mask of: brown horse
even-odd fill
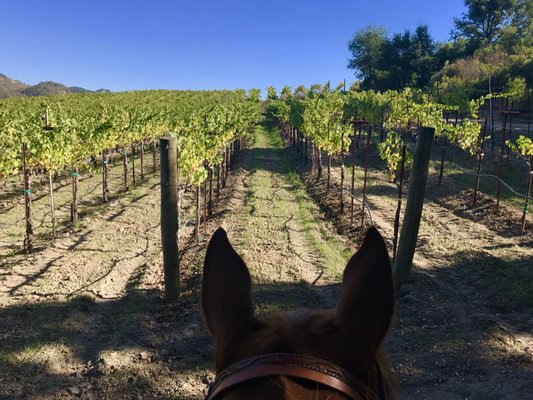
[[[389,328],[393,311],[393,289],[390,261],[383,238],[375,228],[369,229],[361,247],[349,261],[344,271],[340,300],[335,310],[296,310],[259,317],[255,315],[251,299],[251,279],[246,265],[230,244],[225,231],[219,228],[212,237],[206,253],[202,286],[202,307],[207,326],[214,340],[216,380],[211,386],[206,399],[212,400],[253,399],[381,399],[392,399],[392,394],[383,377],[381,344]]]

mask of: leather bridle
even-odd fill
[[[348,371],[332,363],[306,354],[284,353],[269,353],[254,356],[237,362],[219,373],[214,381],[210,386],[205,400],[216,400],[217,396],[241,383],[260,378],[278,376],[284,376],[303,379],[321,384],[325,386],[336,390],[353,400],[385,400],[385,391],[381,371],[379,371],[379,396],[365,383]]]

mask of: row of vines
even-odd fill
[[[388,91],[383,93],[371,91],[344,91],[339,87],[331,91],[329,85],[315,85],[309,88],[299,87],[293,91],[287,86],[278,95],[273,88],[268,88],[267,113],[277,121],[285,134],[296,145],[305,161],[312,160],[312,170],[316,170],[318,180],[323,174],[323,154],[327,157],[327,167],[326,192],[332,187],[330,169],[333,158],[340,163],[341,177],[339,196],[340,214],[344,212],[344,198],[347,194],[351,198],[350,217],[353,224],[354,214],[354,180],[355,158],[358,150],[362,149],[361,157],[364,167],[362,199],[358,199],[362,204],[361,225],[364,225],[366,198],[368,155],[373,135],[379,137],[378,150],[381,157],[385,162],[390,180],[398,185],[398,207],[395,223],[395,239],[398,228],[405,169],[410,169],[411,157],[405,140],[416,135],[420,126],[435,128],[437,139],[443,144],[439,183],[442,179],[446,144],[453,143],[476,159],[478,164],[473,203],[477,202],[485,141],[491,136],[487,128],[487,118],[480,117],[480,109],[489,99],[512,97],[513,91],[490,95],[463,103],[449,104],[441,102],[430,94],[416,90]],[[523,232],[530,201],[531,183],[533,175],[533,140],[521,134],[515,141],[506,140],[504,124],[498,162],[502,165],[505,149],[514,151],[516,156],[526,160],[528,167],[528,181],[521,224]],[[345,159],[348,153],[352,157],[352,190],[345,190]],[[497,183],[498,187],[496,213],[500,202],[500,189],[504,176],[504,169],[500,168]]]
[[[140,179],[144,180],[145,162],[145,152],[151,150],[155,168],[155,153],[159,137],[166,135],[178,137],[178,167],[183,187],[199,187],[211,177],[216,165],[217,177],[228,169],[229,159],[242,139],[261,117],[259,90],[238,91],[150,91],[5,99],[0,102],[0,179],[7,179],[16,175],[23,177],[26,211],[26,231],[24,247],[27,252],[32,252],[33,230],[31,220],[32,177],[39,173],[49,177],[51,213],[54,220],[53,183],[52,176],[59,171],[68,170],[72,180],[71,222],[76,223],[78,217],[77,202],[77,185],[80,169],[102,170],[102,203],[108,202],[108,180],[110,158],[122,157],[124,171],[124,189],[129,190],[128,169],[133,169],[133,180],[135,184],[135,165],[129,166],[128,160],[134,161],[136,155],[140,157]]]

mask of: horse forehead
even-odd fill
[[[321,310],[299,309],[295,309],[293,310],[283,311],[266,318],[267,321],[272,324],[280,323],[288,328],[297,330],[309,328],[324,326],[332,322],[334,314],[332,310]]]
[[[316,311],[305,309],[299,309],[282,312],[265,317],[262,321],[266,328],[264,333],[267,336],[263,339],[271,339],[302,340],[330,331],[334,325],[334,313],[331,311]]]

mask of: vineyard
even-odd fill
[[[528,121],[503,106],[495,113],[491,102],[505,103],[515,97],[513,90],[463,102],[409,89],[384,92],[332,89],[327,84],[276,91],[269,87],[265,101],[258,91],[158,91],[73,95],[0,100],[0,342],[0,397],[41,399],[62,398],[202,398],[214,376],[211,365],[212,345],[202,321],[198,305],[201,268],[207,239],[219,225],[225,226],[237,250],[251,267],[259,313],[299,307],[334,307],[343,268],[366,228],[374,224],[384,234],[394,266],[398,291],[395,322],[386,346],[399,398],[530,398],[533,372],[532,311],[533,222],[530,211],[533,170],[533,148]],[[161,193],[165,150],[174,148],[160,137],[175,138],[177,178],[175,220],[181,292],[178,301],[166,303],[161,234],[170,214],[161,213]],[[413,265],[401,276],[406,226],[414,222],[404,216],[420,171],[418,142],[427,139],[427,179],[422,186],[424,204]]]

